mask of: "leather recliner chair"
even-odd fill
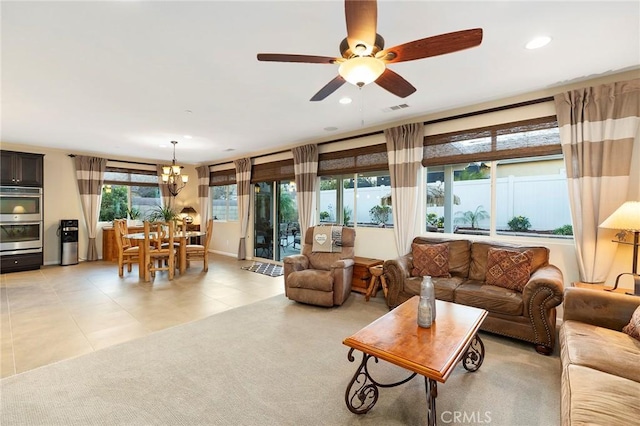
[[[284,274],[285,294],[289,299],[308,304],[330,307],[342,305],[349,296],[351,292],[352,274],[353,276],[355,229],[343,227],[342,232],[342,252],[312,252],[314,231],[315,227],[311,227],[306,230],[301,254],[284,257]]]

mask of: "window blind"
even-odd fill
[[[274,181],[293,180],[295,177],[294,164],[293,159],[286,159],[288,160],[283,160],[260,164],[254,165],[252,166],[251,177],[251,183]]]
[[[221,170],[210,172],[209,186],[221,186],[233,184],[236,184],[236,169],[224,169],[226,170]]]
[[[322,176],[359,173],[374,171],[388,171],[388,158],[386,144],[377,144],[377,145],[319,154],[318,176]]]
[[[149,170],[132,169],[117,167],[107,166],[105,170],[104,184],[115,185],[154,186],[158,187],[158,177],[156,172]]]
[[[559,154],[562,153],[556,115],[545,117],[443,134],[428,136],[424,138],[423,158],[422,163],[425,167],[469,162],[474,161],[487,161]]]

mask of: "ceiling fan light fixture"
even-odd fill
[[[528,42],[525,46],[525,48],[531,50],[540,48],[545,46],[551,42],[551,37],[547,36],[540,36],[535,38],[534,38]]]
[[[342,63],[339,68],[339,74],[348,82],[360,87],[374,82],[385,70],[385,63],[378,59],[373,57],[354,57]]]

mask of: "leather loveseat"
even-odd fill
[[[556,266],[549,264],[549,250],[545,247],[529,247],[495,242],[417,237],[413,241],[413,245],[446,245],[448,249],[448,277],[433,277],[434,285],[437,299],[482,308],[488,311],[488,315],[482,325],[482,330],[522,340],[533,343],[538,353],[549,354],[554,350],[556,335],[556,308],[563,300],[563,274]],[[491,249],[505,250],[526,253],[530,261],[530,272],[524,279],[523,286],[519,291],[486,283],[489,253]],[[419,294],[422,277],[414,273],[414,255],[410,253],[393,260],[387,260],[384,264],[384,272],[388,286],[387,302],[390,308],[394,308],[413,296]]]
[[[597,290],[570,287],[565,290],[563,321],[559,335],[562,366],[561,389],[561,417],[563,426],[574,425],[591,425],[624,426],[636,424],[640,421],[640,341],[623,332],[623,328],[629,323],[634,311],[640,306],[640,297]]]

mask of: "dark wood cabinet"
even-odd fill
[[[0,153],[0,185],[5,186],[43,187],[43,159],[44,155],[40,154],[26,153],[2,150]]]
[[[3,273],[31,270],[36,270],[40,268],[43,263],[43,252],[36,253],[17,255],[0,256],[0,267]]]

